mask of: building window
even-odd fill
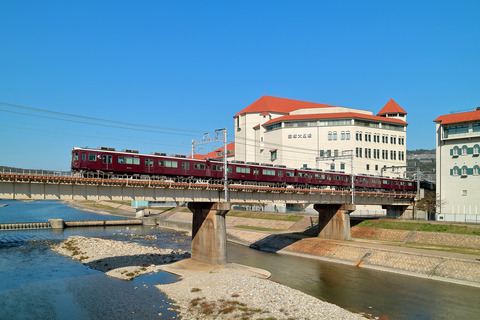
[[[478,155],[480,152],[480,147],[477,143],[476,145],[474,145],[473,149],[473,153],[474,155]]]
[[[456,126],[446,127],[444,130],[444,137],[448,139],[449,135],[462,134],[468,133],[468,125],[460,125]]]
[[[477,165],[475,165],[473,169],[473,175],[479,175],[480,173],[480,167]]]
[[[333,140],[337,140],[337,131],[334,131],[333,134]]]
[[[370,169],[370,165],[368,164],[366,164],[366,170],[369,171]]]
[[[341,140],[345,140],[345,133],[343,130],[341,133]]]
[[[335,170],[335,165],[333,162],[330,166],[330,168],[332,171]]]
[[[467,176],[468,174],[468,168],[465,166],[463,166],[461,171],[461,175],[463,176]]]
[[[378,171],[378,165],[375,165],[375,171]]]
[[[332,132],[330,130],[328,133],[328,140],[330,140],[330,142],[333,138]]]
[[[340,165],[340,169],[343,170],[345,170],[345,163],[341,163]]]
[[[320,150],[319,152],[319,156],[322,157],[324,157],[325,151],[324,150]]]
[[[273,150],[269,152],[271,152],[271,161],[273,161],[277,159],[277,150]]]
[[[468,148],[465,144],[462,148],[462,155],[467,155],[468,151]]]
[[[475,132],[480,132],[480,123],[476,123],[472,124],[472,131]]]
[[[336,149],[334,151],[334,157],[338,157],[339,155],[339,151],[340,150]]]
[[[346,134],[346,140],[350,140],[350,131],[347,131]]]

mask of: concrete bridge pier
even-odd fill
[[[387,218],[394,219],[410,220],[414,219],[414,207],[413,203],[410,205],[382,205],[382,209],[386,209],[387,213]]]
[[[339,240],[351,240],[350,225],[350,213],[356,210],[356,206],[351,204],[342,205],[340,204],[315,204],[314,208],[319,214],[319,232],[318,237]]]
[[[219,265],[223,265],[227,264],[226,231],[225,215],[227,214],[231,206],[230,202],[188,202],[188,208],[193,212],[191,258],[193,260]]]

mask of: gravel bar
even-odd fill
[[[275,282],[271,281],[252,271],[247,266],[244,270],[240,267],[231,268],[225,267],[219,267],[204,271],[199,270],[183,273],[181,281],[169,284],[160,284],[155,286],[175,302],[182,319],[239,319],[243,320],[252,319],[309,319],[313,320],[322,319],[365,319],[362,315],[353,313],[339,307]],[[191,255],[181,250],[159,249],[126,242],[76,236],[72,236],[51,248],[54,252],[67,256],[93,268],[104,272],[110,276],[125,280],[130,280],[139,275],[158,271],[176,261],[185,262]]]

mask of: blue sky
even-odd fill
[[[53,114],[47,114],[0,105],[0,165],[61,170],[69,170],[71,148],[75,146],[106,146],[135,149],[145,152],[190,153],[192,139],[201,139],[204,132],[226,127],[233,140],[233,115],[265,94],[370,110],[376,114],[391,97],[408,112],[407,149],[435,148],[435,127],[433,121],[437,116],[480,106],[480,2],[476,1],[130,1],[2,1],[0,6],[0,102],[77,115],[179,130],[153,129],[143,131],[120,129],[125,125],[96,126],[78,122],[95,122]],[[70,119],[62,121],[50,118]]]

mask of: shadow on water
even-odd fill
[[[177,254],[173,257],[169,254],[149,254],[135,255],[114,257],[104,258],[99,260],[95,260],[84,264],[92,268],[103,272],[107,272],[117,268],[129,267],[136,266],[143,267],[147,267],[151,265],[161,265],[171,263],[174,261],[190,258],[190,253],[184,253],[182,254]]]

